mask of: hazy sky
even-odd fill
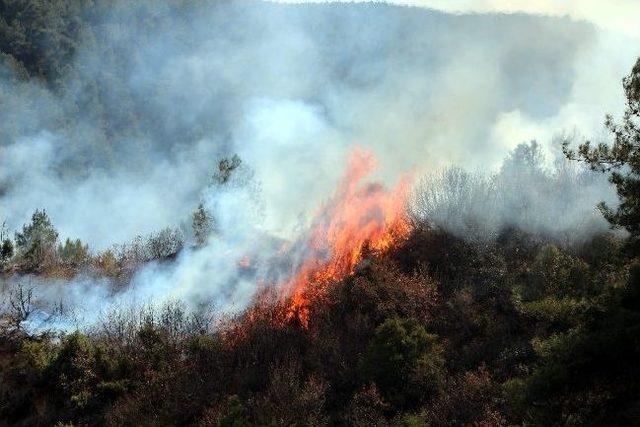
[[[499,12],[510,13],[517,12],[555,16],[563,16],[567,15],[574,19],[581,20],[586,20],[610,31],[622,32],[629,36],[640,38],[640,1],[635,0],[500,0],[388,0],[387,3],[425,7],[453,13],[476,13]],[[324,2],[327,0],[285,0],[281,2],[295,3],[318,2]],[[328,0],[332,2],[339,2],[339,0]],[[366,0],[354,0],[357,2]]]
[[[424,6],[450,12],[519,12],[560,16],[567,15],[574,19],[589,21],[610,31],[618,31],[634,37],[640,37],[640,26],[638,22],[640,15],[640,2],[636,0],[513,0],[509,1],[499,0],[410,0],[405,2],[399,1],[397,3],[411,4],[419,6]]]

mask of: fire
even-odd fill
[[[246,269],[251,267],[251,259],[249,256],[245,255],[238,261],[238,266],[242,268]]]
[[[377,163],[373,153],[360,147],[356,147],[351,154],[346,172],[332,198],[322,206],[303,242],[303,246],[307,252],[304,259],[285,286],[291,298],[290,317],[298,316],[301,323],[306,326],[308,322],[308,301],[314,296],[322,292],[327,283],[340,280],[353,273],[359,263],[368,253],[375,254],[383,253],[407,236],[410,231],[410,227],[406,210],[406,203],[410,182],[409,176],[403,177],[394,188],[390,190],[378,183],[363,183],[364,178],[376,169]]]

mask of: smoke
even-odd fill
[[[596,207],[596,203],[603,202],[614,209],[619,202],[606,177],[602,174],[593,172],[588,167],[566,160],[560,152],[552,163],[545,161],[540,146],[535,141],[517,146],[504,160],[500,169],[495,173],[469,172],[456,166],[426,175],[415,187],[410,204],[410,211],[415,220],[446,230],[462,238],[484,243],[498,239],[503,232],[515,229],[534,234],[564,245],[576,245],[584,242],[595,234],[606,231],[610,226]]]
[[[551,16],[568,16],[576,20],[583,20],[597,25],[609,31],[619,32],[634,37],[640,37],[640,30],[637,25],[637,18],[640,13],[640,6],[635,0],[611,0],[605,3],[597,0],[565,0],[560,2],[543,0],[512,0],[507,2],[498,0],[388,0],[387,3],[401,5],[410,5],[428,8],[456,14],[483,13],[522,13]],[[282,3],[311,3],[340,2],[340,0],[278,0]],[[372,0],[354,0],[358,2],[369,2]]]
[[[76,279],[72,286],[52,285],[49,300],[66,299],[102,308],[125,301],[206,300],[227,311],[244,308],[256,290],[255,279],[268,274],[257,261],[250,274],[237,266],[246,254],[275,254],[281,239],[294,239],[310,220],[320,203],[332,194],[346,165],[347,154],[356,142],[374,152],[382,164],[376,178],[390,184],[411,167],[418,173],[454,165],[498,171],[505,155],[518,144],[536,137],[550,154],[554,134],[576,128],[587,135],[599,135],[604,112],[618,113],[624,105],[619,82],[634,59],[627,36],[611,34],[590,24],[569,19],[521,15],[452,15],[433,11],[376,4],[362,5],[283,5],[255,2],[222,2],[176,6],[169,2],[139,2],[134,6],[120,2],[91,15],[82,31],[81,41],[56,90],[34,79],[20,82],[7,63],[0,63],[0,119],[5,125],[0,130],[0,218],[13,230],[26,222],[35,208],[45,208],[63,237],[80,238],[96,251],[169,226],[184,225],[199,202],[216,215],[216,233],[203,248],[185,248],[173,262],[152,262],[135,273],[128,288],[115,296],[113,282],[89,276]],[[237,152],[245,165],[228,187],[211,186],[211,177],[220,158]],[[603,187],[575,203],[592,205],[611,191]],[[548,230],[558,219],[541,215],[533,228]]]

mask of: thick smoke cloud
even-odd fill
[[[612,0],[605,2],[597,0],[569,0],[559,1],[537,0],[512,0],[507,2],[499,0],[387,0],[386,3],[406,6],[409,5],[433,9],[456,14],[485,13],[523,13],[547,16],[568,16],[576,20],[582,20],[593,23],[606,30],[626,34],[632,37],[640,37],[640,30],[637,24],[637,18],[640,14],[640,4],[634,0]],[[314,3],[338,2],[342,0],[277,0],[282,3]],[[370,2],[373,0],[353,0],[357,2]]]
[[[555,133],[576,127],[589,136],[598,128],[605,110],[615,113],[623,106],[618,82],[634,58],[627,50],[610,59],[609,47],[620,40],[584,22],[524,15],[450,15],[426,10],[378,5],[284,5],[248,2],[224,2],[176,7],[164,2],[140,2],[135,6],[123,3],[98,13],[56,91],[36,82],[18,81],[7,64],[1,65],[0,136],[0,218],[13,230],[26,222],[35,208],[46,208],[62,237],[80,238],[97,251],[162,228],[188,222],[190,214],[200,202],[216,213],[218,235],[202,249],[186,249],[171,265],[151,264],[135,274],[131,288],[143,300],[178,298],[213,299],[218,306],[241,308],[255,290],[254,281],[238,272],[237,264],[246,253],[272,245],[274,239],[294,237],[321,202],[332,193],[345,165],[347,154],[354,143],[373,149],[382,164],[378,178],[392,183],[400,173],[412,168],[418,174],[450,165],[498,170],[504,156],[519,143],[537,137],[546,148]],[[211,176],[220,158],[236,152],[244,161],[243,183],[225,190],[211,186]],[[591,205],[598,201],[600,193],[579,200]],[[104,296],[104,285],[94,291]]]
[[[339,176],[345,153],[353,142],[374,148],[390,177],[412,166],[429,167],[459,162],[474,166],[498,163],[508,149],[523,141],[515,134],[508,147],[496,146],[493,134],[504,136],[504,121],[515,113],[541,120],[554,115],[570,97],[578,56],[590,48],[597,38],[593,28],[566,20],[518,16],[451,16],[427,11],[381,6],[283,6],[254,3],[227,3],[180,12],[160,3],[135,7],[116,7],[97,20],[95,33],[78,52],[60,94],[30,84],[3,83],[2,122],[12,124],[2,136],[3,217],[11,228],[18,228],[36,207],[46,207],[63,235],[80,238],[99,248],[181,221],[194,207],[219,156],[238,151],[255,168],[266,198],[267,223],[279,229],[284,225],[272,223],[286,206],[285,225],[326,196]],[[13,157],[28,148],[37,163],[27,168]],[[304,188],[305,198],[294,187]]]
[[[595,201],[601,201],[612,207],[617,206],[618,200],[605,176],[569,161],[559,151],[554,161],[546,161],[539,145],[535,142],[519,145],[505,159],[497,173],[468,172],[458,167],[448,168],[425,176],[415,187],[409,206],[410,212],[420,224],[425,223],[448,231],[461,238],[483,243],[490,243],[514,230],[527,232],[562,245],[574,246],[585,242],[595,234],[607,230],[609,225],[595,205]]]

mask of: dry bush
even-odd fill
[[[305,379],[304,373],[298,361],[292,360],[272,367],[269,376],[269,384],[265,391],[256,395],[250,399],[249,404],[252,419],[256,425],[297,425],[318,426],[327,425],[328,419],[324,409],[327,384],[323,381],[313,376]]]
[[[497,402],[500,395],[500,386],[493,382],[487,369],[482,366],[478,369],[455,377],[449,378],[439,396],[425,408],[422,414],[427,425],[434,426],[450,426],[459,425],[482,426],[500,426],[507,424],[498,411]]]

